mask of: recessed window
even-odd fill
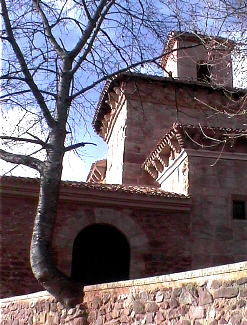
[[[246,217],[245,201],[238,200],[234,200],[233,203],[233,219],[243,220],[247,218]]]
[[[210,77],[211,73],[209,64],[208,64],[203,61],[199,61],[197,64],[197,80],[203,82],[210,82]]]

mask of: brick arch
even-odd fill
[[[73,244],[76,237],[81,230],[90,225],[102,223],[113,226],[124,234],[129,243],[131,252],[130,261],[130,279],[142,277],[145,271],[145,264],[143,256],[148,250],[148,240],[146,235],[134,219],[129,216],[131,210],[125,210],[123,213],[109,208],[96,208],[94,209],[78,211],[76,215],[67,218],[64,224],[57,233],[54,242],[54,248],[59,268],[69,276],[70,276],[71,270],[72,256]]]

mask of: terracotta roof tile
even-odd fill
[[[237,138],[241,137],[242,138],[247,138],[247,131],[243,129],[239,129],[220,127],[216,127],[196,125],[182,124],[175,123],[173,126],[157,144],[147,157],[142,165],[143,169],[145,165],[150,164],[153,159],[159,154],[166,145],[173,146],[170,140],[175,136],[176,136],[178,142],[182,150],[185,148],[184,138],[187,137],[191,139],[190,136],[194,133],[198,132],[205,136],[212,137],[212,141],[214,136],[214,135],[223,139]]]
[[[93,190],[97,191],[112,192],[128,193],[133,194],[153,196],[157,196],[171,198],[179,198],[186,199],[190,197],[188,196],[171,192],[167,192],[159,188],[148,187],[142,186],[136,186],[112,184],[106,184],[88,183],[82,182],[66,181],[62,181],[62,187],[72,188]],[[33,184],[39,184],[39,179],[19,177],[7,176],[2,176],[0,184],[2,182],[6,183],[8,182],[12,183]]]

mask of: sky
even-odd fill
[[[77,152],[73,151],[65,154],[63,168],[62,180],[81,181],[85,181],[91,166],[94,161],[106,158],[107,152],[107,146],[104,142],[94,131],[91,125],[93,114],[87,120],[77,126],[78,141],[82,141],[95,143],[97,145],[88,145],[83,148],[78,150]],[[27,167],[19,166],[15,168],[14,164],[7,163],[0,159],[0,175],[9,175],[10,170],[12,175],[17,176],[38,177],[37,172]],[[18,124],[20,118],[20,114],[17,108],[9,112],[7,119],[2,118],[0,121],[0,129],[5,130],[5,133],[9,132],[14,125]],[[68,40],[70,44],[76,42],[78,34],[75,32],[69,34]],[[97,101],[101,93],[94,93],[95,110],[97,106]],[[42,130],[37,127],[34,132],[37,136],[42,133]],[[27,124],[22,125],[23,129],[27,127],[29,122],[27,118]],[[146,73],[150,72],[142,68],[140,72]],[[29,147],[30,152],[36,150],[31,146]],[[23,147],[20,146],[20,153],[23,153]],[[39,156],[37,157],[44,158],[44,156]],[[243,71],[242,67],[240,70]],[[66,44],[66,37],[65,42]]]
[[[87,126],[83,125],[80,133],[80,126],[77,133],[82,134],[82,141],[95,143],[96,145],[87,145],[83,148],[77,151],[71,151],[66,153],[64,157],[63,165],[62,180],[77,181],[85,181],[91,166],[94,161],[106,158],[107,152],[107,145],[95,132],[92,127],[90,121],[88,121]],[[33,169],[21,165],[17,166],[6,162],[0,159],[0,175],[9,175],[25,177],[39,177],[38,172]],[[11,135],[15,126],[19,121],[22,113],[18,108],[9,111],[6,118],[0,118],[0,128],[2,132],[7,131]],[[23,119],[21,124],[19,124],[20,129],[25,129],[28,127],[29,123],[28,119]],[[18,153],[26,153],[26,147],[20,145],[18,149]],[[28,153],[36,151],[37,147],[30,145],[28,147]],[[35,131],[37,136],[41,135],[41,130],[39,125],[37,125]],[[35,157],[43,159],[44,157],[43,153],[38,153]],[[4,146],[7,150],[9,147]],[[87,128],[87,132],[85,132],[85,128]]]

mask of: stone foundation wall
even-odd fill
[[[82,303],[74,308],[67,310],[46,292],[11,298],[1,300],[1,324],[6,325],[36,324],[45,325],[67,324],[72,325],[107,325],[148,324],[200,325],[208,324],[213,325],[229,324],[236,325],[247,325],[247,262],[240,263],[205,269],[150,278],[90,286],[85,287]]]

